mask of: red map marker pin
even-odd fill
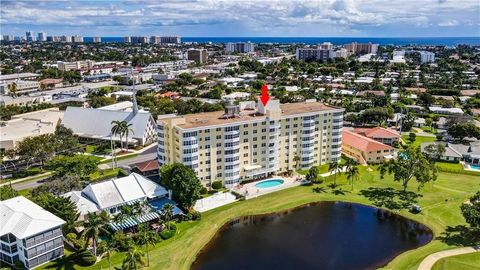
[[[263,84],[261,89],[262,91],[261,97],[260,98],[264,107],[265,107],[268,102],[270,98],[268,93],[268,89],[267,85]]]

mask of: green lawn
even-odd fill
[[[417,147],[421,145],[422,143],[427,142],[432,142],[436,141],[436,139],[435,137],[417,136],[415,141],[414,141],[412,145],[415,147]],[[408,141],[409,136],[407,135],[402,135],[402,138],[405,143],[409,144],[409,139]]]
[[[438,261],[432,268],[432,270],[453,270],[451,269],[460,270],[480,270],[480,254],[479,252],[473,253],[455,256],[445,258]]]
[[[397,189],[401,189],[400,183],[393,182],[392,177],[387,176],[382,180],[376,170],[369,171],[364,167],[360,167],[361,174],[360,180],[356,182],[354,191],[350,193],[350,187],[344,175],[337,177],[337,181],[345,192],[344,195],[336,195],[329,190],[324,193],[313,193],[314,186],[301,186],[273,193],[249,200],[237,202],[203,213],[201,221],[193,222],[183,222],[178,225],[178,234],[171,239],[159,243],[150,251],[150,266],[142,269],[189,269],[197,254],[210,240],[221,226],[233,218],[246,215],[269,213],[294,207],[308,203],[320,201],[347,201],[371,205],[370,201],[359,194],[359,190],[375,187],[381,188],[390,187]],[[434,233],[435,239],[430,243],[417,249],[408,251],[398,256],[385,267],[385,269],[407,270],[415,270],[424,257],[435,252],[456,247],[456,245],[448,245],[438,239],[448,226],[453,226],[464,224],[464,220],[460,213],[459,206],[476,191],[480,189],[480,178],[476,176],[466,175],[459,177],[455,174],[440,173],[436,182],[427,184],[420,192],[424,197],[419,198],[418,204],[422,207],[422,213],[414,215],[403,209],[397,213],[429,226]],[[112,255],[113,266],[120,267],[124,256],[123,252]],[[75,267],[75,269],[108,269],[108,263],[105,259],[90,268]],[[413,181],[409,188],[410,191],[417,192],[417,185]],[[332,182],[332,177],[328,177],[326,183],[317,186],[325,186]],[[40,267],[39,269],[46,269],[54,263],[50,263]]]
[[[126,175],[128,174],[122,169],[120,168],[115,168],[113,169],[99,170],[91,174],[90,175],[90,180],[93,181],[98,181],[117,177],[118,173],[121,172]]]
[[[117,156],[117,161],[124,160],[131,158],[136,157],[140,154],[137,153],[130,153],[132,154],[120,155],[122,156]],[[110,158],[108,159],[107,159],[100,161],[100,164],[104,164],[107,163],[112,162],[112,159]]]

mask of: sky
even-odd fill
[[[480,0],[333,0],[301,1],[217,0],[127,0],[107,1],[103,0],[91,1],[78,0],[74,1],[60,0],[0,0],[0,34],[26,35],[24,31],[45,32],[49,35],[118,36],[141,35],[178,35],[188,37],[464,37],[480,37]]]

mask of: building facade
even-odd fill
[[[39,32],[37,35],[37,41],[43,42],[46,41],[46,33],[44,32]]]
[[[62,231],[61,227],[65,222],[59,218],[22,196],[20,196],[0,202],[0,208],[2,215],[0,222],[1,226],[0,233],[0,242],[1,246],[0,255],[0,260],[5,264],[13,265],[18,261],[22,263],[27,270],[63,256],[64,250]]]
[[[93,40],[91,40],[95,43],[100,43],[101,41],[101,37],[93,37]]]
[[[191,49],[187,51],[187,59],[195,61],[197,63],[203,64],[207,62],[208,55],[206,49]]]
[[[230,53],[233,52],[245,53],[254,52],[255,48],[255,46],[253,43],[249,42],[244,42],[232,43],[230,42],[225,45],[226,51]]]
[[[425,51],[421,51],[419,52],[420,56],[420,61],[422,64],[431,63],[435,62],[435,54],[432,52]]]
[[[209,186],[213,181],[222,180],[226,186],[232,186],[244,180],[261,178],[272,174],[334,162],[340,160],[343,119],[343,109],[327,106],[318,102],[310,102],[286,104],[280,104],[278,100],[270,100],[265,107],[259,100],[257,109],[242,109],[256,106],[227,106],[226,112],[213,112],[187,115],[183,116],[169,115],[159,117],[157,122],[158,138],[158,161],[160,165],[168,163],[179,162],[184,164],[194,170],[204,185]]]
[[[296,57],[298,60],[305,61],[325,61],[329,59],[334,58],[335,55],[333,50],[332,49],[312,48],[297,48],[296,51]]]
[[[365,43],[365,44],[353,42],[350,44],[346,44],[345,47],[350,53],[357,54],[376,54],[378,49],[379,44]]]
[[[177,44],[181,43],[181,37],[179,36],[164,36],[160,37],[160,43],[165,44]]]
[[[26,34],[26,41],[29,42],[34,42],[36,40],[35,37],[34,32],[30,31],[27,31]]]

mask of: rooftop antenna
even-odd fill
[[[138,111],[138,106],[136,98],[135,80],[135,78],[133,76],[133,68],[132,66],[131,72],[133,84],[133,95],[132,99],[133,105],[133,114],[136,115]]]

